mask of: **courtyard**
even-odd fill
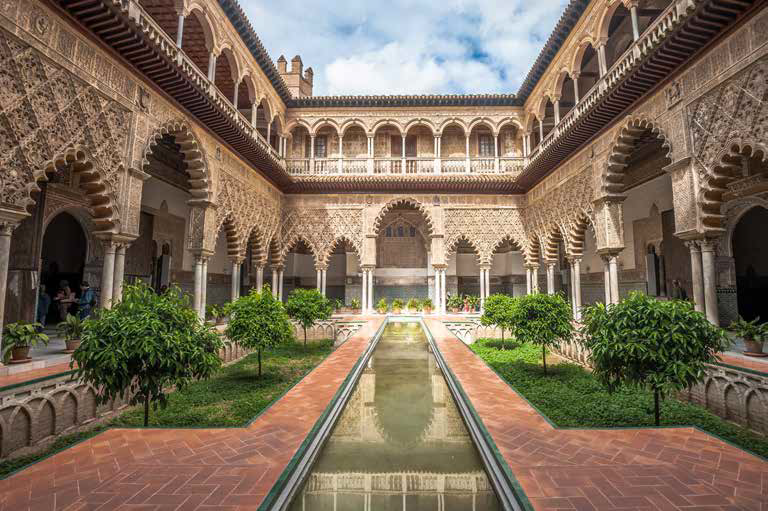
[[[361,41],[343,43],[335,65],[315,61],[324,37],[383,36],[380,5],[363,2],[331,23],[361,15],[357,30],[323,30],[314,4],[301,9],[318,18],[311,29],[293,12],[291,44],[306,46],[305,59],[275,54],[274,8],[255,0],[7,0],[0,13],[0,510],[533,510],[767,510],[768,502],[768,236],[768,142],[768,11],[764,2],[748,0],[574,0],[558,4],[548,37],[531,31],[537,54],[521,72],[515,44],[480,48],[492,30],[473,25],[489,18],[488,7],[463,2],[449,20],[463,22],[450,37],[473,63],[428,93],[326,94],[339,62],[356,63]],[[446,6],[414,6],[397,36],[413,43],[414,24]],[[342,72],[350,84],[376,80],[378,69]],[[496,23],[524,22],[529,4],[511,22],[505,7],[493,7]],[[434,66],[457,67],[434,38]],[[448,20],[436,17],[417,30],[426,39]],[[481,77],[489,63],[502,86]],[[400,82],[414,78],[403,63]],[[543,1],[534,15],[554,9]]]

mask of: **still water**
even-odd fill
[[[395,323],[387,324],[377,346],[350,399],[303,487],[290,506],[291,511],[354,511],[496,510],[500,507],[478,454],[467,431],[440,370],[428,348],[427,338],[419,323]]]

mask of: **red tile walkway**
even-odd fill
[[[744,368],[764,373],[768,373],[768,358],[754,358],[750,359],[745,356],[733,356],[724,353],[719,355],[720,361],[724,364],[732,366]]]
[[[96,510],[105,511],[178,511],[189,510],[228,511],[257,509],[363,352],[382,320],[378,319],[367,324],[247,428],[219,429],[112,429],[66,450],[0,482],[0,511]]]
[[[69,363],[63,363],[40,369],[35,369],[7,375],[0,376],[0,388],[16,384],[34,380],[67,372],[71,370]]]
[[[429,318],[427,323],[442,353],[532,504],[538,510],[598,510],[602,511],[653,510],[707,511],[736,510],[768,511],[768,463],[709,435],[692,428],[603,430],[557,430],[438,321]]]

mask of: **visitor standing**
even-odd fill
[[[79,301],[79,315],[80,319],[84,319],[89,316],[95,304],[95,292],[89,287],[89,283],[86,281],[81,282],[81,295]]]
[[[46,291],[46,286],[42,283],[39,288],[39,294],[37,306],[37,317],[36,321],[44,327],[46,323],[47,316],[52,300],[50,296]]]
[[[685,290],[681,285],[680,281],[678,279],[674,279],[672,283],[672,298],[676,300],[687,300],[687,294]]]
[[[75,293],[70,287],[68,281],[62,280],[57,294],[53,301],[57,302],[60,318],[60,322],[64,320],[69,312],[71,307],[76,301]]]

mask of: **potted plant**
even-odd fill
[[[415,298],[411,298],[407,301],[406,308],[409,313],[419,312],[421,309],[421,304],[419,300]]]
[[[222,314],[221,307],[216,304],[206,305],[206,317],[209,322],[213,324],[217,324]]]
[[[386,298],[381,298],[377,304],[376,308],[378,313],[381,314],[386,314],[388,311],[388,303]]]
[[[461,296],[457,295],[449,295],[446,301],[446,306],[450,309],[452,313],[458,313],[463,305],[463,300]]]
[[[342,308],[343,308],[343,302],[339,299],[335,299],[331,301],[332,308],[334,313],[339,313]]]
[[[58,325],[58,330],[65,340],[66,348],[65,353],[73,353],[79,346],[81,341],[80,341],[83,330],[83,321],[77,316],[68,313],[65,320]]]
[[[475,312],[479,310],[480,300],[479,296],[475,295],[470,295],[466,298],[468,299],[470,309],[469,312]]]
[[[425,315],[426,314],[431,314],[432,312],[433,307],[433,303],[431,299],[427,298],[422,301],[422,309]]]
[[[350,302],[350,307],[352,310],[353,314],[359,314],[361,311],[361,303],[359,299],[355,298],[353,298]]]
[[[403,307],[403,302],[400,298],[395,298],[392,302],[392,312],[398,316],[401,312]]]
[[[764,340],[768,332],[768,324],[760,324],[760,318],[758,317],[751,321],[746,321],[740,315],[739,318],[731,323],[728,329],[736,335],[744,340],[746,350],[744,354],[750,356],[764,356],[763,349]]]
[[[48,335],[41,333],[42,325],[38,323],[17,322],[7,325],[3,337],[3,353],[2,359],[5,361],[10,354],[10,363],[23,363],[30,360],[29,354],[30,348],[40,343],[47,345],[49,341]]]

